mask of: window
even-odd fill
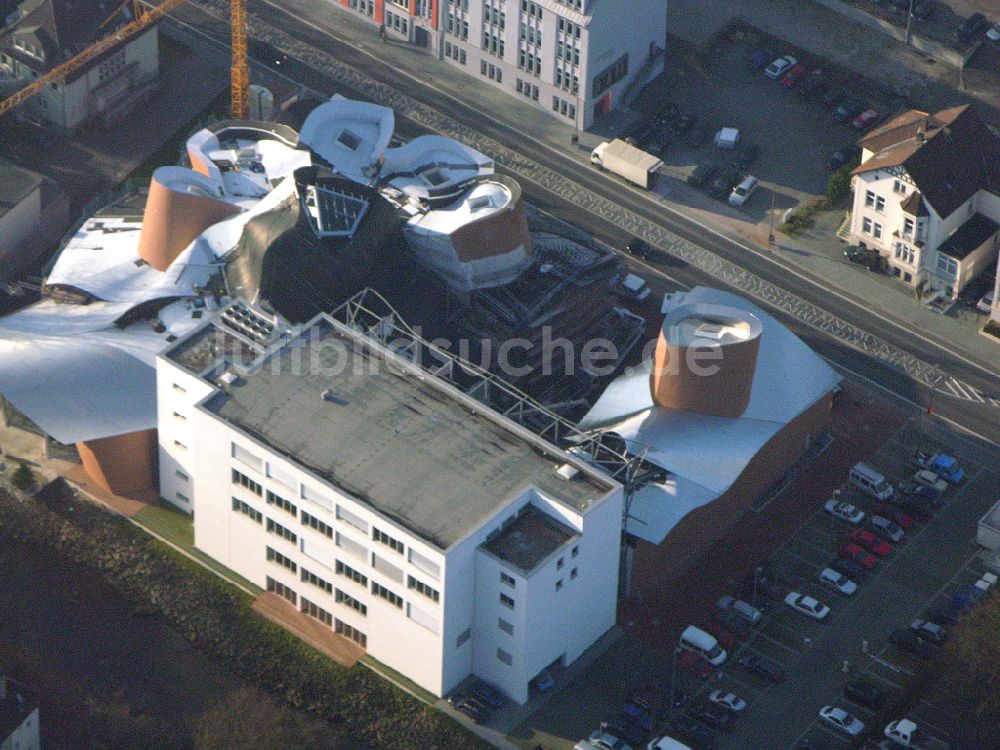
[[[298,567],[295,562],[268,546],[266,549],[266,556],[267,560],[273,562],[286,568],[293,573],[297,573]]]
[[[556,570],[562,570],[564,566],[564,558],[562,557],[557,560]]]
[[[418,580],[412,576],[408,576],[408,588],[417,592],[430,599],[436,603],[439,602],[439,592],[435,589],[424,583]]]
[[[497,657],[500,661],[509,666],[512,665],[512,657],[509,653],[499,647],[497,650]]]
[[[875,238],[881,238],[883,229],[882,224],[878,223],[879,222],[874,222],[872,226],[872,236]]]
[[[179,470],[175,470],[175,476],[179,479],[184,482],[189,482],[189,476],[184,472],[178,469]]]
[[[289,587],[268,576],[266,579],[266,591],[278,594],[293,604],[297,605],[297,594]]]
[[[185,393],[188,391],[184,387],[176,383],[172,383],[172,389],[180,393]]]
[[[367,534],[368,532],[368,523],[361,518],[340,505],[336,507],[336,518],[341,521]]]
[[[574,567],[571,571],[570,576],[571,580],[577,578],[578,576],[578,568]]]
[[[189,498],[183,494],[179,492],[175,492],[175,498],[180,501],[186,504],[190,502]]]
[[[367,616],[367,607],[362,603],[352,597],[339,589],[336,589],[335,594],[335,601],[340,604],[347,606],[358,612],[363,616]]]
[[[390,563],[373,552],[372,557],[372,566],[378,571],[395,582],[403,583],[404,579],[404,574],[402,569]]]
[[[508,634],[513,635],[513,626],[514,625],[502,618],[498,618],[498,625],[500,629],[504,632]]]
[[[374,527],[372,536],[373,540],[388,547],[399,554],[403,554],[405,546],[402,542],[391,537],[387,534],[376,527]]]
[[[875,204],[875,193],[869,189],[865,194],[865,207],[873,207]]]
[[[403,599],[399,596],[380,584],[373,581],[372,584],[372,593],[382,598],[397,608],[402,609],[403,605]]]
[[[440,569],[439,565],[410,547],[408,554],[408,558],[410,563],[419,570],[437,580],[440,578]]]
[[[902,181],[898,180],[894,180],[893,188],[894,192],[904,194],[906,193],[906,189],[905,185]]]
[[[936,269],[949,278],[954,278],[957,273],[957,269],[958,265],[956,260],[950,257],[940,253],[937,254]]]
[[[187,446],[183,443],[178,440],[174,439],[173,442],[174,446],[181,449],[182,450],[187,450]]]
[[[263,460],[245,448],[232,442],[231,449],[232,457],[241,463],[259,472],[263,470]]]
[[[471,639],[471,628],[467,628],[461,633],[459,635],[456,640],[456,648],[459,648]]]
[[[301,596],[301,602],[300,611],[322,622],[328,626],[333,626],[333,618],[331,614],[305,598]]]
[[[333,590],[332,584],[317,576],[313,573],[302,567],[301,572],[301,580],[319,588],[329,594],[332,594]]]
[[[263,515],[259,512],[243,501],[234,497],[232,499],[232,507],[233,511],[239,512],[245,515],[260,525],[263,520]]]
[[[270,533],[280,537],[292,543],[297,543],[297,535],[293,532],[269,518],[268,517],[266,525],[266,530]]]
[[[515,605],[515,600],[512,598],[502,593],[499,595],[500,603],[503,605],[513,610]]]
[[[875,201],[875,209],[877,212],[884,213],[885,209],[885,201],[884,197],[880,196],[876,196]]]
[[[262,497],[263,491],[262,486],[244,474],[235,469],[232,469],[232,483],[241,485],[257,495]]]
[[[512,588],[516,588],[516,579],[504,572],[502,570],[500,573],[500,582]]]
[[[628,54],[625,54],[613,62],[600,73],[594,77],[592,85],[593,89],[592,96],[596,98],[606,90],[619,81],[626,77],[629,67]]]
[[[335,570],[337,574],[349,579],[363,586],[367,587],[368,579],[366,576],[340,561],[336,561],[336,566]]]
[[[866,234],[871,234],[873,224],[872,220],[868,217],[863,217],[862,224],[862,232]]]
[[[303,510],[301,513],[301,523],[312,528],[317,531],[325,535],[329,538],[333,538],[334,533],[333,528],[318,519],[310,514]]]
[[[364,648],[366,648],[366,635],[355,628],[337,619],[335,622],[335,632],[348,638]]]
[[[571,555],[572,558],[576,558],[579,554],[579,545],[576,545],[572,548]]]
[[[178,420],[183,422],[187,422],[187,417],[184,415],[178,412],[174,411],[173,413],[173,417]]]
[[[563,579],[559,579],[556,583],[555,586],[555,590],[558,591],[562,590],[563,586]]]
[[[293,516],[297,516],[297,510],[296,506],[286,499],[277,495],[269,490],[266,490],[266,500],[267,504],[276,506]]]
[[[368,561],[367,549],[361,544],[337,532],[335,535],[335,541],[336,545],[352,556],[364,562]]]

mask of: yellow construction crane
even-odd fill
[[[140,0],[126,0],[116,11],[112,18],[125,6],[131,6],[133,18],[124,26],[33,81],[6,99],[0,101],[0,116],[13,109],[40,92],[48,85],[63,79],[85,66],[112,48],[146,29],[187,0],[165,0],[155,7],[148,7]],[[247,57],[247,21],[246,0],[231,0],[232,50],[231,89],[231,113],[234,118],[246,119],[248,115],[248,99],[249,71]]]

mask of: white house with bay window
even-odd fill
[[[440,697],[472,673],[492,683],[520,703],[529,699],[529,682],[548,666],[570,664],[615,623],[622,509],[622,487],[581,461],[561,451],[443,381],[324,315],[282,340],[256,340],[215,321],[177,342],[157,359],[161,494],[194,515],[196,547],[366,650],[368,654]]]
[[[953,297],[974,277],[996,266],[1000,236],[1000,140],[969,107],[965,106],[930,114],[914,110],[901,114],[859,140],[863,160],[853,172],[853,203],[850,228],[851,243],[876,249],[887,260],[891,274],[907,285]]]

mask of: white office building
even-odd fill
[[[570,664],[615,623],[623,489],[590,466],[561,451],[451,385],[323,314],[295,333],[284,334],[238,302],[214,321],[175,344],[156,360],[161,494],[194,514],[196,547],[364,648],[368,654],[440,697],[472,673],[494,684],[519,703],[528,700],[530,681],[550,664]]]

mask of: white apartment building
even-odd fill
[[[237,301],[238,316],[227,313],[177,343],[156,360],[161,494],[194,515],[196,546],[226,566],[358,644],[373,657],[440,697],[472,673],[494,684],[519,703],[528,700],[530,681],[550,664],[570,664],[615,623],[623,499],[620,486],[433,375],[322,314],[278,344],[266,340],[268,325]]]
[[[662,71],[665,57],[667,0],[439,0],[340,0],[340,4],[376,25],[384,25],[387,35],[435,50],[439,57],[485,82],[531,102],[558,117],[583,129],[590,126],[596,115],[617,107],[633,82],[647,80]]]
[[[930,114],[913,110],[906,112],[861,139],[862,162],[853,172],[853,203],[850,231],[851,243],[877,249],[887,259],[891,274],[907,285],[954,297],[968,282],[997,263],[1000,234],[1000,138],[986,127],[974,111],[965,106]]]

